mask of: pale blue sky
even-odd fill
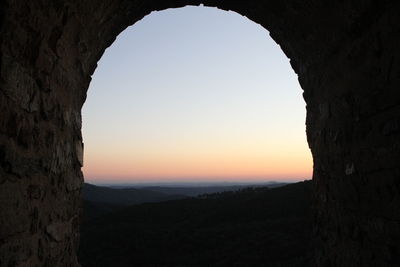
[[[202,7],[186,7],[152,13],[121,33],[112,46],[108,48],[99,62],[88,92],[88,97],[83,109],[83,132],[85,147],[85,178],[90,181],[102,180],[129,181],[147,180],[164,181],[188,179],[207,179],[228,180],[236,172],[243,180],[247,170],[249,179],[269,179],[277,173],[270,168],[281,164],[288,166],[277,179],[304,179],[311,174],[311,157],[306,143],[305,130],[305,105],[296,75],[290,66],[289,61],[275,42],[270,38],[267,30],[237,13]],[[246,162],[258,162],[253,171],[247,166],[244,171],[228,168]],[[235,159],[219,164],[218,157],[225,158],[236,153]],[[282,163],[271,163],[274,152]],[[305,165],[302,172],[299,168],[300,160]],[[212,162],[204,161],[204,157],[216,159]],[[223,170],[209,165],[224,165]],[[202,166],[197,166],[195,162],[200,162],[203,158]]]

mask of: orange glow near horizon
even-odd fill
[[[252,148],[239,143],[221,150],[221,145],[212,144],[200,148],[194,144],[190,145],[185,143],[186,149],[165,150],[161,148],[136,151],[128,144],[123,148],[118,149],[104,148],[97,150],[85,163],[84,171],[86,179],[90,180],[94,178],[97,182],[114,180],[120,182],[134,181],[138,182],[167,181],[184,181],[188,182],[196,180],[207,181],[247,181],[286,180],[302,180],[311,178],[312,159],[307,147],[290,147],[266,145]],[[104,155],[113,151],[111,155]]]

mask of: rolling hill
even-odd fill
[[[309,266],[311,254],[310,250],[311,230],[310,203],[311,181],[306,181],[277,188],[250,188],[237,191],[203,195],[199,197],[155,203],[148,203],[117,209],[107,214],[84,222],[82,226],[79,256],[83,267],[130,266],[303,266]]]
[[[114,204],[121,205],[130,205],[153,202],[159,202],[168,200],[185,198],[187,196],[181,195],[164,193],[153,190],[131,188],[115,189],[107,187],[100,186],[84,183],[82,195],[85,200],[93,202],[98,202]]]

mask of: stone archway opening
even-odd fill
[[[311,179],[311,161],[305,135],[305,109],[300,87],[287,59],[265,29],[237,14],[212,8],[187,7],[158,12],[148,16],[123,32],[105,53],[92,79],[83,113],[83,134],[86,154],[84,172],[88,181],[96,184],[130,184],[136,186],[141,183],[227,183],[263,183],[269,180],[288,182]],[[86,261],[91,262],[82,254],[92,251],[86,247],[91,243],[83,239],[84,249],[81,253]],[[107,243],[117,243],[113,241],[102,242],[98,239],[96,246],[98,251]],[[167,26],[171,19],[176,35]],[[100,253],[106,259],[111,248]],[[83,237],[93,236],[90,230],[84,232]],[[298,248],[299,252],[305,246],[306,239]],[[246,162],[244,170],[239,168],[241,162]],[[128,167],[118,162],[126,160]],[[204,119],[198,115],[209,113]],[[226,22],[219,26],[217,20]],[[178,25],[185,25],[187,32]],[[164,170],[166,160],[169,168]],[[123,146],[127,151],[120,151]],[[177,157],[183,154],[184,158]]]

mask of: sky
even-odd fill
[[[312,160],[305,136],[305,104],[297,78],[282,50],[271,38],[267,30],[239,14],[206,7],[185,7],[153,12],[122,32],[103,55],[93,76],[82,112],[83,120],[83,134],[85,149],[83,170],[86,181],[94,183],[194,182],[298,181],[311,178]]]

